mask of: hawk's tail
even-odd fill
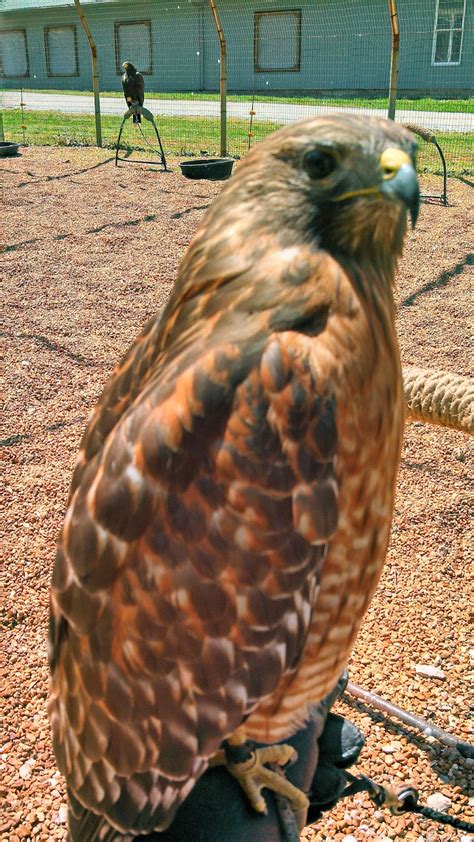
[[[106,821],[103,816],[98,816],[85,808],[78,802],[70,791],[68,791],[68,828],[69,834],[68,839],[72,842],[120,842],[125,842],[127,838],[112,828]],[[128,837],[130,841],[132,837]]]

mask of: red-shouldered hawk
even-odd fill
[[[54,569],[51,598],[51,718],[57,762],[68,783],[75,839],[114,838],[114,829],[132,835],[166,828],[219,747],[245,724],[245,737],[269,744],[287,737],[304,722],[308,705],[322,699],[338,680],[378,580],[386,553],[403,428],[404,406],[393,293],[394,272],[406,229],[406,209],[416,219],[420,194],[413,165],[415,145],[410,133],[390,122],[347,115],[312,119],[280,130],[252,149],[209,210],[186,254],[166,310],[145,327],[108,383],[82,440]]]
[[[131,62],[126,61],[121,65],[124,72],[121,78],[125,100],[129,108],[135,105],[143,106],[144,100],[144,80],[142,74],[138,72]],[[139,113],[133,113],[133,123],[141,123],[141,117]]]

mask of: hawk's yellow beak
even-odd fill
[[[402,149],[390,147],[384,150],[380,158],[380,166],[382,173],[382,183],[346,192],[332,199],[338,202],[359,196],[368,195],[395,196],[403,200],[409,211],[412,224],[414,228],[418,215],[420,197],[418,179],[410,158]]]
[[[394,195],[403,200],[410,213],[412,227],[415,226],[419,211],[420,197],[418,179],[410,158],[407,153],[398,148],[386,148],[380,158],[380,166],[382,173],[383,183],[381,189],[382,193],[390,196]]]
[[[411,161],[408,155],[403,150],[396,148],[386,148],[380,158],[380,165],[384,179],[389,179],[395,176],[403,165],[408,164],[411,166]]]

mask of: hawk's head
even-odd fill
[[[414,226],[419,210],[419,188],[415,170],[416,143],[408,131],[391,121],[355,115],[342,114],[311,119],[282,129],[257,145],[239,166],[237,177],[241,182],[233,188],[235,199],[249,205],[259,221],[290,242],[312,239],[321,247],[335,254],[367,255],[383,250],[395,256],[401,251],[408,210]]]
[[[128,61],[124,61],[122,65],[122,69],[128,74],[132,75],[136,73],[136,69],[132,63]]]

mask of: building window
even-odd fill
[[[151,20],[142,20],[119,23],[115,23],[115,47],[116,65],[117,73],[122,74],[122,63],[125,61],[130,61],[141,74],[152,74],[152,66],[151,27]]]
[[[58,27],[48,27],[44,28],[45,49],[47,72],[48,76],[79,76],[78,63],[77,34],[75,25],[67,25]]]
[[[29,67],[26,38],[26,30],[12,30],[0,32],[0,76],[5,77],[25,77],[29,76]]]
[[[296,72],[300,70],[301,45],[301,10],[290,10],[288,11],[262,12],[255,12],[254,21],[254,66],[256,72],[274,72],[283,71]]]
[[[432,65],[460,65],[461,57],[465,11],[466,4],[465,0],[437,0],[434,36],[433,42]]]

